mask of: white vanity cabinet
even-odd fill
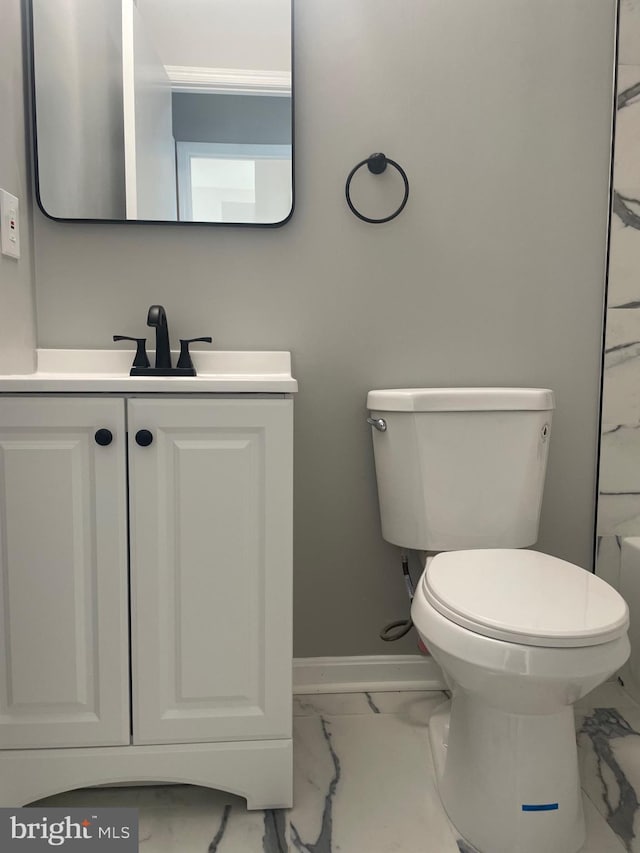
[[[0,806],[17,806],[66,789],[111,782],[176,781],[219,787],[246,796],[250,808],[291,806],[292,399],[284,394],[59,396],[0,396],[0,753]]]
[[[141,744],[291,737],[291,445],[291,400],[192,399],[174,400],[129,400],[129,475],[131,531],[133,742]],[[147,448],[136,445],[135,435],[141,430],[150,430],[154,440]]]
[[[0,645],[0,749],[129,744],[129,682],[125,420],[124,401],[112,399],[5,398],[0,398]],[[115,438],[110,446],[100,448],[93,436],[99,427],[108,428]]]

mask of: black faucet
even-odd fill
[[[147,325],[156,329],[155,368],[160,368],[171,369],[171,355],[168,328],[166,314],[164,307],[160,305],[153,305],[149,308],[147,320]]]
[[[189,344],[198,341],[212,342],[212,338],[208,336],[189,339],[180,339],[181,347],[180,354],[176,367],[171,366],[171,354],[167,318],[164,307],[160,305],[151,305],[148,311],[147,325],[156,328],[155,367],[150,367],[145,347],[146,339],[125,337],[118,335],[114,336],[114,341],[123,340],[131,340],[136,342],[137,350],[130,372],[130,376],[196,376],[196,371],[189,350]]]

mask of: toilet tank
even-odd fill
[[[376,474],[383,538],[403,548],[434,551],[480,548],[527,548],[537,540],[554,402],[553,392],[547,389],[505,388],[419,388],[370,391],[366,400],[372,419],[383,421],[372,427]]]

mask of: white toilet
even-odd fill
[[[514,388],[429,388],[372,391],[368,393],[383,537],[404,549],[422,551],[426,565],[413,600],[411,615],[420,636],[442,669],[453,697],[430,718],[429,730],[440,794],[447,813],[461,836],[482,853],[577,853],[585,839],[572,704],[614,673],[629,656],[628,609],[620,594],[598,577],[570,563],[527,549],[537,538],[554,400],[551,390]]]

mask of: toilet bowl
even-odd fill
[[[571,563],[527,549],[537,541],[554,403],[551,389],[491,388],[405,388],[370,391],[367,400],[372,431],[382,536],[405,550],[431,554],[413,599],[412,620],[422,640],[442,668],[452,699],[430,717],[429,732],[441,800],[458,832],[481,853],[578,853],[585,837],[572,705],[622,666],[629,654],[627,606],[621,596],[601,579]]]
[[[451,702],[437,711],[430,723],[430,737],[443,805],[460,834],[482,853],[576,853],[585,842],[572,705],[620,667],[629,655],[627,606],[621,597],[604,581],[574,565],[538,552],[510,549],[486,549],[441,553],[428,562],[411,605],[413,624],[443,670],[452,692]]]

